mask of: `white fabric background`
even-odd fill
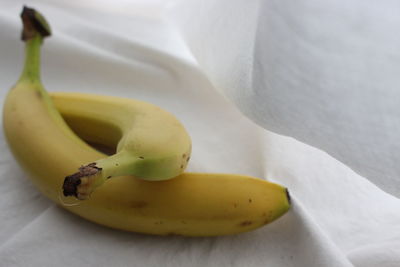
[[[60,1],[20,1],[2,0],[0,14],[1,100],[19,76],[23,58],[23,44],[18,40],[21,26],[18,15],[23,4],[28,4],[43,12],[53,28],[53,36],[45,41],[43,49],[43,81],[48,91],[75,91],[110,94],[141,99],[157,104],[175,113],[185,124],[193,139],[193,154],[189,171],[239,173],[276,181],[287,186],[293,196],[293,207],[289,213],[274,223],[255,231],[235,236],[212,238],[155,237],[112,230],[87,222],[59,208],[39,194],[12,158],[5,142],[1,137],[0,180],[0,266],[311,266],[382,266],[400,266],[400,200],[382,190],[399,196],[399,142],[395,139],[399,134],[398,76],[400,39],[396,33],[400,22],[396,15],[397,2],[382,1],[316,1],[187,1],[177,2],[155,1],[71,1],[67,4]],[[302,143],[296,140],[303,141],[320,149]]]

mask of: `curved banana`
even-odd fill
[[[282,216],[290,207],[289,196],[285,187],[256,178],[246,176],[222,174],[185,173],[173,179],[158,181],[148,181],[130,176],[122,176],[111,179],[95,191],[88,200],[80,201],[74,206],[64,206],[60,197],[63,193],[61,189],[65,176],[71,173],[83,162],[94,162],[107,156],[96,150],[84,142],[72,132],[52,103],[51,99],[42,86],[39,77],[40,44],[45,33],[42,20],[32,9],[25,8],[22,14],[26,44],[26,58],[24,70],[18,82],[7,95],[3,112],[3,125],[8,144],[18,162],[29,174],[33,182],[43,194],[64,208],[86,219],[109,227],[142,233],[162,235],[175,234],[190,236],[209,236],[235,234],[255,229]],[[89,110],[76,112],[81,106],[75,104],[78,99],[90,103],[106,101],[103,97],[84,95],[54,94],[57,106],[76,132],[90,141],[99,142],[106,145],[118,143],[119,138],[118,131],[107,123],[99,120],[99,115],[106,116],[107,106],[103,115],[97,112],[93,116],[89,114]],[[113,118],[119,120],[119,115]]]
[[[116,97],[71,93],[59,93],[54,95],[57,105],[63,112],[66,119],[80,128],[84,139],[94,143],[101,144],[105,142],[108,146],[117,147],[116,154],[90,163],[80,168],[78,173],[67,176],[64,183],[64,196],[74,195],[81,199],[86,199],[94,189],[110,178],[125,175],[130,175],[147,180],[163,180],[175,177],[182,173],[185,169],[189,160],[191,151],[191,140],[183,125],[171,114],[152,104],[136,100]]]

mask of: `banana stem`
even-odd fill
[[[21,16],[23,23],[22,40],[26,42],[25,47],[25,62],[23,71],[20,78],[20,81],[28,80],[30,82],[40,82],[40,50],[43,39],[51,34],[50,28],[48,24],[42,15],[35,10],[31,8],[24,6]]]
[[[20,81],[27,80],[30,82],[39,82],[40,84],[40,50],[42,41],[42,37],[39,35],[37,35],[31,39],[26,41],[25,48],[25,61],[23,71],[20,78]]]
[[[96,166],[101,169],[105,180],[110,178],[124,175],[128,175],[131,173],[133,173],[136,166],[135,163],[141,158],[136,158],[127,152],[121,151],[106,158],[96,161]]]
[[[64,196],[74,196],[80,199],[86,199],[94,190],[96,188],[103,184],[106,180],[110,178],[124,175],[128,175],[133,172],[133,170],[136,166],[135,164],[137,160],[141,160],[141,156],[136,159],[126,152],[119,152],[109,157],[102,159],[79,168],[79,171],[65,178],[63,186],[63,192]]]

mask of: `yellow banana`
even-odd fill
[[[63,100],[68,99],[67,101],[60,101],[59,106],[63,111],[67,120],[79,127],[84,138],[93,143],[101,144],[105,142],[109,145],[117,147],[116,154],[90,163],[80,168],[78,172],[66,178],[64,184],[64,195],[74,195],[81,199],[87,198],[94,189],[110,178],[125,175],[129,175],[148,180],[163,180],[175,177],[182,173],[186,167],[190,157],[191,149],[191,140],[181,123],[171,114],[152,104],[131,99],[106,96],[97,96],[81,94],[61,94]]]
[[[173,179],[158,181],[148,181],[129,175],[115,177],[96,189],[89,199],[79,202],[74,206],[64,206],[61,198],[64,178],[83,163],[98,162],[107,157],[84,142],[70,129],[63,119],[64,116],[72,128],[87,141],[110,146],[118,146],[117,151],[123,151],[126,143],[125,134],[137,121],[130,124],[124,113],[131,110],[131,103],[137,108],[145,103],[128,100],[83,94],[53,94],[53,99],[61,114],[57,111],[52,100],[41,84],[39,76],[40,47],[43,37],[51,32],[39,15],[33,9],[25,8],[22,14],[26,44],[26,58],[24,70],[18,82],[7,95],[3,111],[3,125],[8,144],[18,162],[29,174],[33,182],[42,193],[66,209],[86,219],[109,227],[137,232],[161,235],[176,234],[188,236],[209,236],[234,234],[255,229],[282,216],[290,207],[289,196],[285,187],[256,178],[238,175],[193,173],[184,173]],[[150,146],[150,150],[143,150],[135,157],[149,157],[156,148]],[[188,152],[181,150],[180,160],[187,160]],[[167,146],[161,149],[163,157],[171,151]],[[82,187],[88,182],[81,179]],[[101,176],[98,171],[94,176]],[[155,136],[159,133],[148,133]],[[147,125],[144,121],[140,126]],[[152,161],[158,161],[155,156]],[[142,110],[136,109],[139,114]],[[160,113],[155,111],[154,116]]]

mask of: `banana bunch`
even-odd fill
[[[24,25],[22,38],[26,43],[26,57],[23,71],[17,83],[8,93],[3,107],[3,127],[8,144],[14,156],[21,166],[29,175],[32,181],[43,194],[65,209],[86,219],[112,228],[157,235],[212,236],[234,234],[255,229],[273,221],[288,211],[290,204],[288,192],[285,187],[257,178],[233,174],[185,173],[191,152],[191,140],[183,125],[171,114],[152,104],[132,99],[77,93],[47,93],[40,80],[40,48],[45,37],[50,35],[50,28],[43,17],[33,9],[24,7],[21,17]],[[66,205],[65,199],[77,200],[76,205]],[[100,146],[108,148],[108,153],[101,152]]]

